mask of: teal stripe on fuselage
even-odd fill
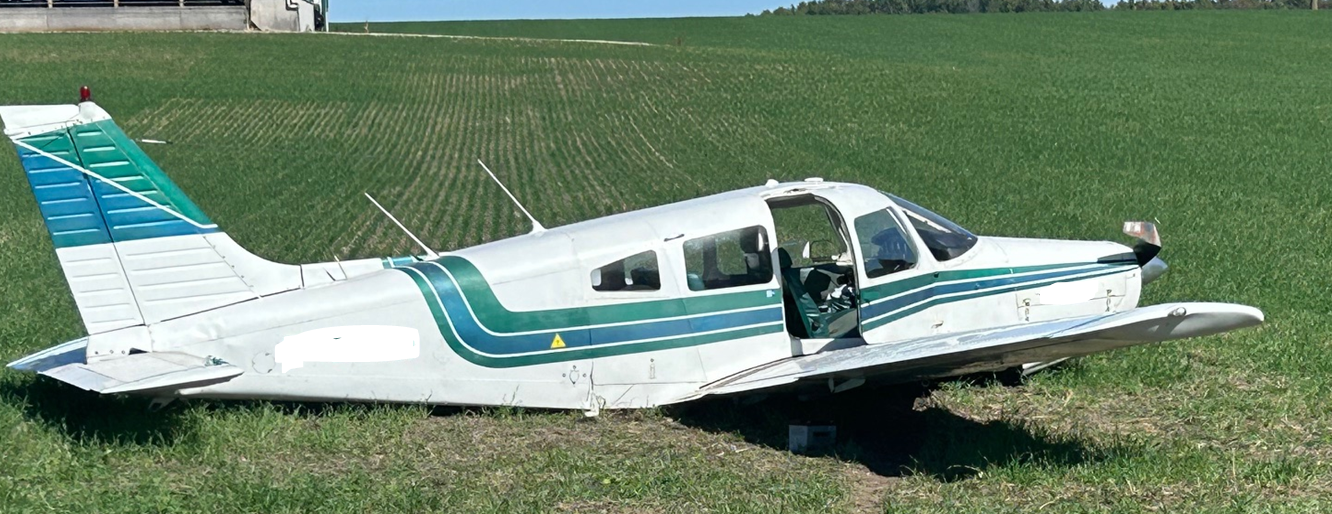
[[[543,331],[525,332],[497,331],[481,326],[452,276],[436,263],[419,263],[395,269],[418,274],[428,282],[436,301],[440,303],[452,327],[464,344],[480,353],[496,356],[530,353],[549,350],[557,335],[565,349],[676,338],[699,333],[735,329],[782,322],[781,304],[775,302],[765,306],[716,312],[680,317],[672,317],[669,310],[660,310],[656,314],[646,313],[646,319],[639,321],[602,324],[573,324]],[[588,320],[595,319],[596,314],[588,314]],[[595,306],[582,311],[595,311]],[[504,315],[513,316],[511,311]]]
[[[619,304],[530,311],[511,311],[502,305],[483,276],[472,264],[459,256],[447,256],[434,261],[412,263],[394,268],[410,276],[419,287],[441,332],[452,349],[467,360],[487,367],[508,367],[655,351],[784,331],[779,296],[771,289]],[[878,299],[862,305],[869,315],[863,330],[870,330],[936,305],[1047,285],[1055,282],[1093,278],[1125,272],[1134,267],[1088,263],[1072,263],[1042,266],[951,271],[919,276],[872,287],[862,293],[864,297]],[[550,348],[556,335],[560,336],[564,347]]]
[[[397,268],[412,278],[424,296],[442,337],[447,345],[464,360],[484,367],[501,368],[526,366],[675,349],[743,338],[781,333],[784,329],[782,321],[705,333],[692,333],[681,337],[637,342],[577,347],[568,347],[541,352],[517,355],[499,356],[482,354],[464,343],[434,286],[421,271],[414,268]]]
[[[1036,274],[1029,277],[1015,277],[984,281],[943,284],[932,286],[917,293],[902,296],[905,301],[891,301],[882,303],[883,307],[875,310],[873,315],[865,315],[862,310],[862,331],[870,331],[924,310],[933,306],[1044,286],[1064,281],[1091,279],[1123,273],[1135,268],[1137,266],[1107,266],[1079,270],[1051,273]],[[955,294],[969,289],[977,292],[966,294]],[[972,286],[989,282],[988,286]]]

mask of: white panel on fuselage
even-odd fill
[[[938,281],[933,286],[938,293],[931,299],[935,304],[919,315],[929,326],[928,334],[940,334],[974,330],[981,328],[1012,325],[1020,322],[1012,308],[1014,293],[1009,286],[984,287],[985,279],[965,279],[951,281]],[[958,270],[1004,268],[1013,264],[1001,248],[986,238],[980,238],[975,246],[965,254],[953,260],[936,263],[936,271],[940,274]],[[957,285],[969,285],[963,291],[950,291],[947,287]],[[927,254],[925,258],[933,258]]]
[[[226,383],[181,392],[191,396],[229,398],[272,398],[326,401],[339,400],[413,402],[468,405],[515,405],[557,408],[584,408],[589,405],[591,362],[586,360],[510,368],[489,368],[464,360],[441,336],[440,329],[417,284],[403,270],[386,270],[321,287],[283,293],[153,325],[154,351],[180,351],[196,355],[211,355],[245,368],[246,373]],[[401,337],[393,336],[382,359],[361,351],[374,337],[364,333],[356,334],[360,346],[355,359],[337,357],[301,361],[301,365],[283,369],[276,351],[281,342],[313,333],[323,334],[351,326],[395,326],[387,332],[420,331],[419,355],[402,351]]]

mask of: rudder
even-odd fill
[[[77,105],[0,107],[0,120],[15,147],[89,335],[156,322],[288,290],[302,288],[304,284],[301,267],[270,262],[248,253],[221,231],[95,103],[84,102]]]

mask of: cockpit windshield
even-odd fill
[[[947,261],[963,255],[977,243],[977,237],[955,223],[939,215],[911,202],[891,194],[884,193],[905,211],[910,222],[937,261]]]

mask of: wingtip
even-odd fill
[[[85,361],[86,355],[87,337],[67,342],[26,356],[9,363],[5,367],[19,371],[39,372],[71,363]]]

